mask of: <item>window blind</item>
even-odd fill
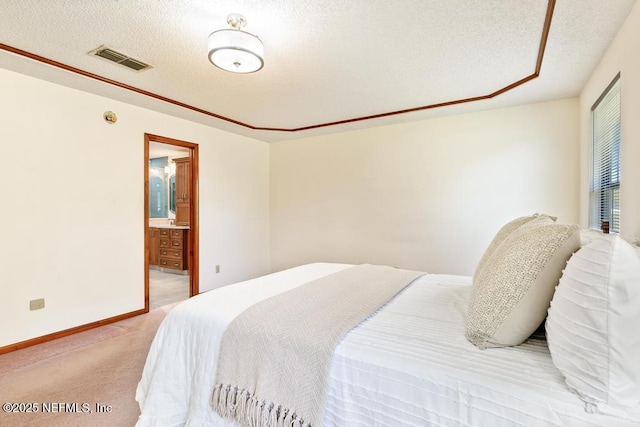
[[[601,229],[603,222],[608,221],[610,233],[620,233],[620,81],[619,73],[593,106],[591,116],[591,153],[589,215],[589,229]]]

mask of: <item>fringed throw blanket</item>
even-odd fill
[[[362,265],[349,268],[311,282],[253,305],[234,319],[225,332],[221,344],[212,399],[213,409],[224,418],[235,421],[242,426],[259,427],[320,427],[322,420],[330,364],[334,350],[345,334],[372,314],[423,273],[382,266]]]

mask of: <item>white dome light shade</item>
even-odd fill
[[[264,46],[258,37],[238,29],[224,29],[213,32],[209,37],[208,42],[208,56],[211,63],[216,66],[224,70],[237,73],[251,73],[260,70],[264,64]]]

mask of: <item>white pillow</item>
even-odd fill
[[[588,229],[581,229],[580,231],[581,247],[587,245],[596,239],[606,238],[609,234],[605,234],[598,230]]]
[[[554,224],[552,217],[540,216],[527,222],[511,232],[489,257],[474,277],[466,324],[466,338],[479,348],[499,347],[519,345],[527,339],[543,322],[552,297],[567,260],[580,244],[579,229],[578,225]]]
[[[510,234],[521,226],[532,220],[541,217],[548,217],[554,222],[557,218],[548,215],[535,213],[534,215],[519,217],[507,223],[500,228],[490,243],[477,265],[474,275],[475,277],[481,271],[487,261],[495,251]]]
[[[578,395],[586,404],[586,411],[619,415],[637,411],[640,407],[640,260],[634,248],[618,236],[612,235],[595,239],[572,256],[567,265],[553,298],[546,322],[547,339],[553,362],[562,373],[570,390]]]

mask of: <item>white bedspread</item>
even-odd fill
[[[471,278],[442,275],[426,275],[416,281],[375,315],[347,334],[337,348],[331,364],[329,388],[324,416],[325,426],[539,426],[640,426],[640,418],[623,420],[597,414],[586,413],[580,400],[567,389],[560,374],[553,365],[544,341],[532,339],[519,347],[479,350],[464,338],[464,320]],[[277,294],[314,279],[350,267],[344,264],[310,264],[215,290],[191,299],[173,309],[162,324],[152,345],[136,396],[142,411],[138,426],[232,426],[211,410],[209,404],[215,376],[215,364],[220,340],[225,328],[236,315],[259,300]]]

